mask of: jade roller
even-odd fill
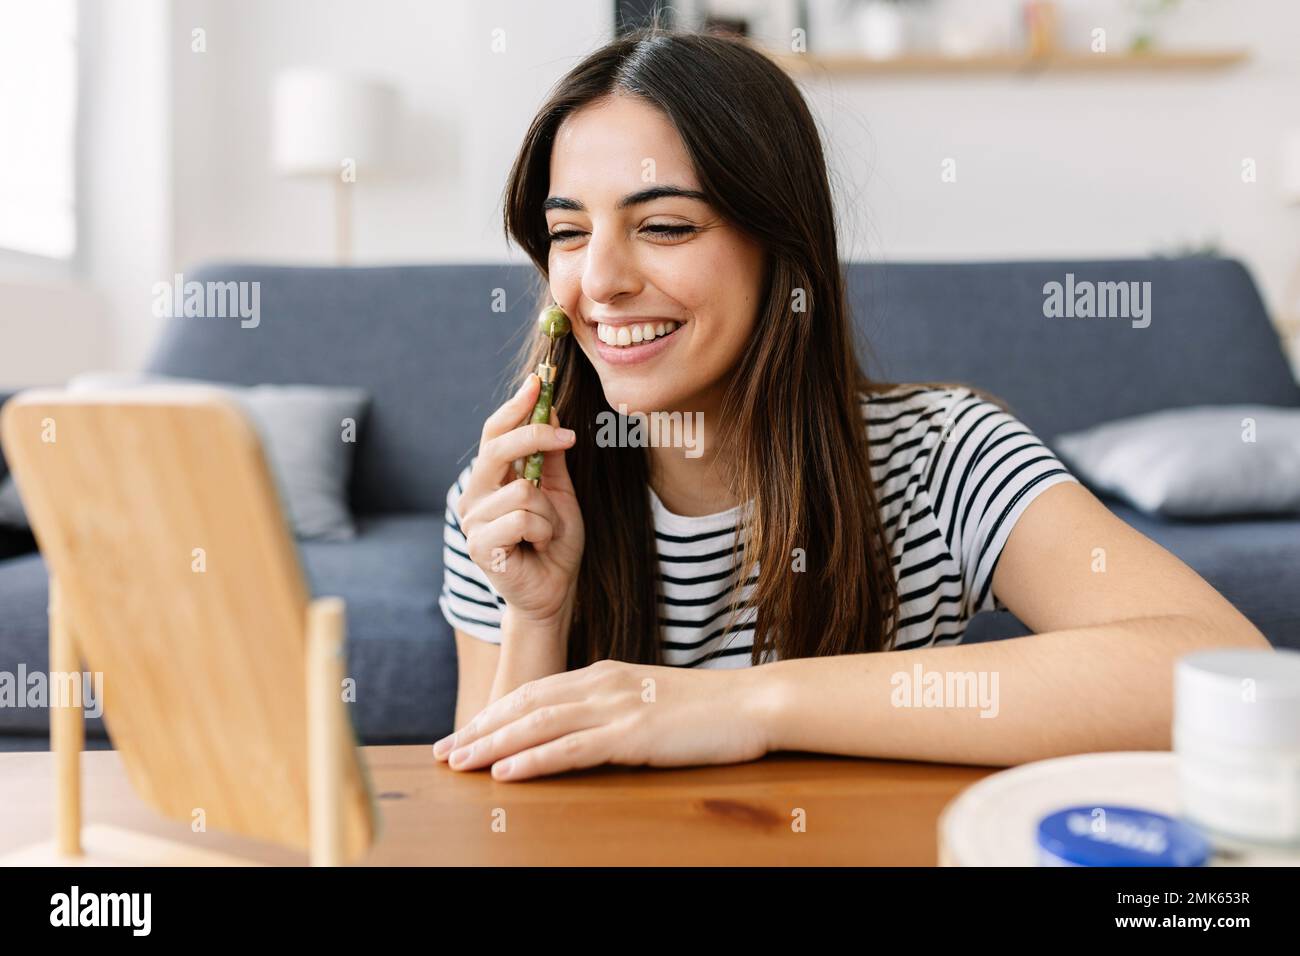
[[[570,332],[570,322],[564,310],[556,303],[542,310],[538,318],[538,329],[548,340],[546,358],[535,368],[541,383],[540,390],[530,421],[536,423],[546,424],[550,421],[556,378],[557,369],[553,362],[556,342]],[[539,451],[527,456],[523,477],[538,486],[543,469],[544,453]]]

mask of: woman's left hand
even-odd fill
[[[464,728],[434,744],[434,756],[459,771],[491,766],[495,780],[518,780],[610,763],[629,765],[672,766],[733,763],[756,759],[768,752],[768,693],[762,666],[730,670],[705,670],[634,664],[607,660],[573,671],[550,675],[525,684],[481,710]]]

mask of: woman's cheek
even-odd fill
[[[573,275],[571,267],[567,267],[562,259],[553,252],[548,260],[548,274],[550,291],[557,302],[568,311],[576,307],[580,285]]]

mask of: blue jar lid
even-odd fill
[[[1037,836],[1040,851],[1059,864],[1096,867],[1153,866],[1203,866],[1211,853],[1209,842],[1197,829],[1181,821],[1161,814],[1125,806],[1082,805],[1067,808],[1048,815],[1039,822]]]

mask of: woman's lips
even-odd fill
[[[609,365],[629,365],[647,361],[660,354],[671,346],[685,325],[680,325],[672,332],[655,338],[651,342],[620,347],[608,345],[593,336],[592,343],[597,354]]]

